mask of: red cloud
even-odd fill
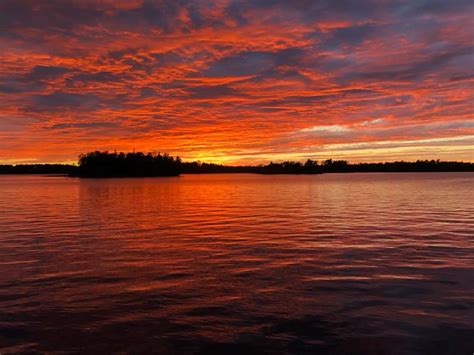
[[[339,8],[329,1],[302,7],[287,1],[263,2],[194,2],[79,0],[70,2],[52,1],[44,4],[23,0],[6,0],[0,6],[0,161],[74,161],[79,153],[96,149],[164,151],[191,159],[234,162],[245,161],[259,162],[278,158],[341,157],[353,160],[375,160],[424,157],[472,160],[472,107],[474,74],[472,70],[473,50],[470,32],[469,2],[460,2],[448,9],[440,5],[427,8],[413,5],[397,8],[397,3],[373,4],[370,0],[360,2],[356,8]]]

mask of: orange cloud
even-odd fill
[[[292,159],[339,157],[355,161],[430,158],[473,160],[473,49],[469,15],[473,5],[467,0],[448,6],[437,0],[427,6],[420,0],[402,6],[395,1],[381,3],[367,0],[342,7],[329,0],[307,3],[280,1],[253,1],[175,2],[144,0],[128,1],[90,0],[36,2],[31,0],[5,0],[0,6],[0,162],[54,162],[75,161],[78,154],[95,149],[165,151],[185,158],[231,163]]]

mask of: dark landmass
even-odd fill
[[[258,166],[229,166],[211,163],[193,162],[182,162],[180,168],[181,173],[188,174],[201,174],[224,173],[257,173]]]
[[[463,172],[474,171],[474,163],[451,161],[429,160],[418,160],[414,162],[408,162],[402,161],[379,163],[364,163],[350,164],[346,163],[338,164],[328,164],[328,166],[324,168],[324,172]]]
[[[19,164],[15,165],[0,165],[0,174],[47,174],[64,175],[68,175],[76,171],[77,167],[73,165],[63,164]]]
[[[266,165],[248,166],[229,166],[209,163],[193,162],[181,162],[181,172],[184,173],[196,174],[205,173],[207,174],[212,173],[246,173],[269,174],[317,174],[324,173],[316,161],[309,160],[305,163],[295,162],[290,161],[278,163],[274,163],[272,162]]]
[[[266,165],[250,166],[229,166],[209,163],[193,162],[182,162],[179,157],[173,157],[167,154],[122,153],[96,152],[80,155],[78,166],[60,164],[0,165],[0,174],[63,174],[76,177],[91,177],[95,178],[108,177],[143,177],[166,176],[177,176],[182,173],[187,174],[232,173],[279,174],[312,174],[335,173],[376,172],[459,172],[474,171],[474,163],[433,160],[419,160],[415,162],[407,162],[403,161],[379,163],[361,163],[351,164],[344,160],[327,160],[320,162],[308,159],[305,163],[288,161],[279,163],[270,163]]]
[[[113,153],[96,151],[80,155],[79,160],[79,164],[76,170],[70,174],[71,176],[96,178],[111,177],[145,177],[168,176],[179,176],[181,161],[179,157],[175,158],[166,154],[153,154],[151,153],[145,154],[141,152],[125,153]]]

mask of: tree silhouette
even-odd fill
[[[129,177],[174,176],[179,175],[181,161],[179,157],[174,158],[166,154],[158,154],[154,155],[151,153],[145,154],[141,152],[125,153],[113,153],[96,151],[80,155],[79,160],[79,165],[75,175],[81,177]]]
[[[353,173],[358,172],[423,172],[474,171],[474,163],[452,161],[428,160],[418,160],[414,162],[399,161],[380,163],[361,163],[351,164],[344,160],[336,160],[330,159],[319,162],[309,159],[305,163],[290,161],[276,163],[271,161],[268,165],[246,166],[229,166],[209,163],[195,162],[182,162],[179,157],[173,157],[167,154],[145,154],[141,152],[123,153],[96,151],[80,155],[78,166],[59,164],[42,164],[0,165],[0,174],[62,174],[80,177],[130,177],[163,176],[176,176],[182,173],[194,174],[225,173],[289,174]]]

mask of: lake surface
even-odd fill
[[[174,178],[120,179],[103,180],[32,176],[0,176],[0,352],[98,353],[221,354],[236,353],[357,354],[472,354],[474,348],[474,173],[388,173],[384,174],[330,174],[314,176],[188,175]]]

